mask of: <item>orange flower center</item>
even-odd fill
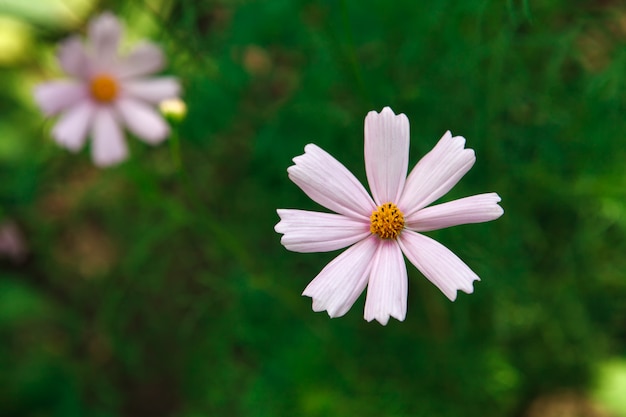
[[[106,74],[96,75],[91,81],[90,86],[90,91],[93,98],[98,101],[104,103],[108,103],[115,99],[118,93],[118,85],[116,80],[110,76]]]
[[[371,233],[376,234],[383,239],[396,239],[404,227],[404,217],[402,213],[395,204],[390,202],[383,204],[373,211],[370,217],[371,222],[370,229]]]

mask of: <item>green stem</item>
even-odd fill
[[[349,12],[347,0],[340,0],[341,10],[341,15],[344,28],[346,45],[347,45],[346,50],[350,67],[359,89],[362,96],[367,102],[372,103],[372,101],[365,84],[361,69],[358,61],[354,39],[352,35],[352,30],[349,17]]]

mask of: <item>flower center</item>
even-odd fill
[[[91,81],[90,86],[90,90],[92,97],[96,100],[100,102],[106,103],[111,101],[116,98],[118,91],[118,85],[116,80],[110,76],[105,74],[101,74],[94,77]]]
[[[395,204],[390,202],[383,204],[373,211],[370,217],[371,222],[370,229],[371,233],[376,234],[383,239],[396,239],[404,227],[404,217],[402,213]]]

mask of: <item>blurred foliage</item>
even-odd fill
[[[595,395],[598,399],[615,413],[615,416],[622,417],[626,416],[626,398],[623,393],[626,392],[626,361],[613,359],[600,364],[596,382]]]
[[[486,1],[280,0],[267,1],[109,0],[68,12],[44,18],[0,4],[0,12],[28,27],[27,53],[0,62],[0,219],[18,222],[29,249],[25,260],[1,259],[0,281],[0,414],[30,416],[345,416],[531,416],[532,401],[560,391],[583,393],[593,384],[595,365],[606,358],[626,355],[626,239],[626,146],[626,6],[617,0]],[[284,250],[274,229],[277,208],[320,209],[287,179],[286,169],[309,142],[325,148],[364,181],[363,120],[368,111],[389,105],[412,122],[411,166],[448,130],[465,137],[477,154],[477,164],[444,200],[497,190],[506,214],[496,222],[458,227],[430,233],[464,259],[482,278],[472,295],[461,294],[451,303],[411,265],[407,321],[383,326],[362,320],[363,296],[344,318],[330,320],[325,313],[314,313],[300,291],[335,254],[296,254]],[[48,135],[52,122],[39,115],[29,94],[34,84],[60,75],[53,58],[56,41],[84,28],[86,21],[100,10],[111,10],[122,18],[132,39],[151,37],[166,49],[170,72],[182,78],[188,112],[184,120],[174,121],[171,142],[154,149],[129,137],[130,161],[105,171],[92,167],[87,150],[75,156],[55,146]]]

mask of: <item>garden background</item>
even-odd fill
[[[5,236],[0,264],[0,416],[190,417],[209,416],[402,416],[477,417],[626,416],[626,4],[616,0],[436,0],[431,2],[372,0],[273,0],[269,1],[121,0],[0,0],[0,221]],[[409,264],[408,318],[384,326],[363,321],[364,295],[344,318],[311,312],[311,300],[300,295],[307,283],[338,253],[298,254],[284,250],[274,229],[277,208],[321,209],[287,179],[286,169],[308,142],[322,146],[364,181],[363,122],[366,113],[388,105],[411,120],[411,166],[430,150],[446,130],[465,137],[478,156],[475,166],[442,201],[484,192],[499,192],[506,213],[497,221],[428,233],[454,251],[481,277],[472,295],[461,293],[453,304]],[[132,158],[116,167],[94,168],[87,149],[76,155],[59,148],[49,136],[53,120],[44,118],[33,103],[32,86],[62,76],[54,55],[57,42],[84,29],[89,18],[108,9],[125,23],[129,43],[148,37],[160,44],[169,58],[167,73],[181,78],[187,112],[169,116],[173,135],[160,147],[147,146],[128,135]],[[6,234],[22,243],[7,249]]]

